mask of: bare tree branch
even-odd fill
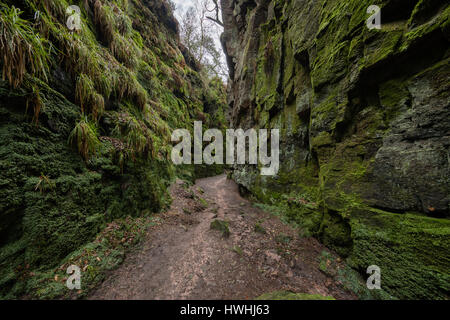
[[[214,22],[222,27],[224,27],[223,23],[221,21],[208,16],[206,16],[206,18]]]
[[[206,16],[206,18],[214,22],[222,27],[224,27],[224,25],[222,21],[220,19],[220,6],[218,0],[211,0],[215,6],[211,9],[206,8],[206,9],[209,12],[213,12],[215,13],[215,17],[212,17]]]
[[[224,26],[219,17],[220,12],[215,11],[220,8],[218,0],[198,0],[193,3],[197,4],[188,8],[181,20],[181,40],[186,47],[198,63],[203,66],[203,70],[210,76],[218,76],[225,80],[228,74],[227,65],[224,58],[225,58],[217,38],[218,33],[220,33],[219,26]],[[210,14],[211,16],[214,11],[216,18],[207,15]]]

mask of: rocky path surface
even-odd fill
[[[241,197],[236,184],[224,175],[199,180],[190,189],[180,180],[170,188],[174,202],[169,211],[161,215],[164,221],[160,226],[151,229],[142,247],[128,256],[120,268],[112,272],[105,282],[91,295],[89,299],[253,299],[264,293],[280,290],[329,296],[339,299],[355,299],[354,295],[346,291],[337,283],[320,271],[318,257],[326,248],[313,238],[300,238],[295,230],[284,224],[277,218],[253,206],[251,202]],[[223,236],[221,232],[210,228],[211,222],[216,220],[228,221],[230,233],[229,237]]]

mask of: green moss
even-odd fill
[[[418,1],[408,21],[408,26],[412,27],[413,26],[420,23],[424,23],[427,19],[431,17],[433,13],[436,13],[438,9],[442,6],[442,2],[439,0],[422,0]]]
[[[317,136],[313,137],[311,144],[314,148],[319,148],[327,146],[333,145],[334,143],[333,137],[327,132],[322,132]]]
[[[448,237],[450,230],[450,221],[409,214],[398,214],[386,212],[379,210],[366,210],[356,209],[352,211],[350,223],[352,228],[353,248],[349,261],[351,266],[361,270],[370,265],[376,265],[381,268],[383,289],[398,297],[410,299],[446,299],[449,288],[449,283],[448,265],[450,261]]]
[[[155,218],[128,218],[113,221],[96,237],[95,241],[91,242],[64,258],[58,267],[48,270],[42,269],[31,274],[25,274],[27,281],[27,290],[32,298],[36,299],[75,298],[82,298],[87,296],[91,290],[95,288],[105,279],[107,272],[117,268],[124,258],[126,250],[138,244],[144,237],[149,227],[161,222]],[[72,265],[77,265],[81,270],[81,285],[82,289],[78,291],[72,291],[67,288],[66,283],[68,276],[66,273],[67,268]]]
[[[435,19],[414,28],[410,31],[406,33],[405,37],[406,39],[404,43],[401,48],[402,52],[406,50],[411,46],[421,41],[428,35],[440,29],[445,35],[445,31],[449,29],[448,28],[450,12],[450,7],[447,6]],[[414,13],[411,18],[410,23],[414,24],[414,20],[421,11],[419,8],[424,6],[419,2]],[[430,9],[432,6],[430,3]]]
[[[379,290],[369,290],[367,287],[366,280],[356,271],[346,264],[342,262],[340,258],[338,258],[333,254],[324,249],[318,257],[319,264],[319,268],[324,274],[338,282],[342,287],[358,296],[361,300],[378,300],[382,299],[387,300],[395,300],[396,298],[386,292],[383,288]]]
[[[281,97],[278,91],[279,83],[283,80],[280,76],[281,61],[283,37],[281,32],[272,31],[264,34],[266,42],[264,46],[260,48],[261,57],[257,64],[254,90],[255,90],[254,94],[256,98],[256,102],[260,110],[268,111],[274,108],[279,108],[278,104],[281,99]]]
[[[409,92],[405,86],[402,81],[396,80],[392,80],[384,83],[380,86],[380,93],[379,93],[381,105],[385,110],[385,116],[387,121],[390,122],[397,115],[402,111],[401,108],[403,107],[407,107],[410,102],[411,97]]]
[[[364,67],[369,67],[373,65],[389,58],[393,56],[397,51],[401,43],[403,37],[404,31],[402,30],[385,30],[381,29],[381,31],[366,31],[366,37],[365,41],[368,42],[370,38],[370,46],[365,46],[364,55],[362,62]]]
[[[324,244],[333,249],[341,255],[344,256],[348,256],[350,253],[352,244],[351,229],[348,223],[338,214],[330,212],[326,212],[321,223],[321,228],[320,230],[321,238]]]
[[[338,80],[342,77],[347,73],[347,64],[348,66],[347,58],[349,54],[349,47],[350,43],[346,41],[339,44],[335,47],[331,46],[327,46],[323,51],[319,53],[317,59],[313,65],[313,70],[311,74],[311,80],[314,88],[319,89],[325,84],[334,81]]]
[[[113,163],[107,150],[100,150],[92,160],[88,170],[76,153],[67,146],[67,135],[61,135],[43,128],[37,129],[24,122],[10,122],[8,126],[2,125],[1,135],[6,144],[2,145],[3,156],[0,165],[2,169],[2,180],[10,181],[1,201],[3,226],[2,235],[9,237],[10,245],[1,248],[1,255],[2,295],[15,295],[23,293],[24,287],[17,269],[20,266],[29,265],[30,270],[52,267],[72,251],[78,248],[95,236],[101,225],[110,220],[122,216],[124,212],[137,215],[144,210],[150,209],[156,211],[164,206],[164,195],[171,177],[164,165],[155,164],[145,169],[139,165],[126,166],[124,175],[120,175],[121,170]],[[35,189],[42,171],[54,184],[54,188],[47,188],[41,192]],[[108,177],[111,173],[121,184]],[[51,114],[48,109],[44,113],[45,117]],[[18,117],[18,121],[23,121],[22,117]],[[155,178],[155,171],[160,177]],[[14,113],[10,113],[10,121]],[[122,182],[127,188],[121,187]]]

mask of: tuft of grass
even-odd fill
[[[40,175],[39,180],[35,187],[35,191],[39,190],[42,194],[45,190],[50,189],[54,189],[55,187],[55,183],[47,176],[42,173],[41,172],[41,177]]]
[[[115,36],[115,15],[112,7],[107,5],[103,5],[100,0],[96,0],[94,4],[94,19],[96,23],[97,27],[104,38],[108,43],[112,42]]]
[[[118,99],[121,100],[125,98],[128,98],[134,101],[140,109],[141,111],[145,110],[148,100],[148,95],[146,90],[142,86],[139,82],[135,74],[128,69],[122,66],[117,71],[117,82],[116,86],[115,86],[117,90],[116,94]]]
[[[114,130],[114,134],[122,138],[127,146],[132,152],[131,153],[132,159],[135,160],[138,155],[147,156],[153,151],[153,144],[152,137],[150,131],[143,122],[138,120],[132,116],[126,113],[119,114],[116,126]]]
[[[254,231],[258,233],[265,234],[266,234],[266,230],[258,223],[257,223],[254,228]]]
[[[97,28],[104,39],[108,44],[113,55],[119,62],[123,63],[129,68],[135,68],[138,64],[141,53],[130,36],[132,31],[132,23],[130,18],[122,13],[117,6],[112,7],[112,6],[102,4],[100,0],[94,2],[94,18]]]
[[[147,92],[137,81],[136,79],[136,83],[134,96],[136,103],[140,109],[141,110],[145,110],[146,104],[147,106],[148,96]]]
[[[111,51],[113,55],[118,61],[122,63],[127,67],[131,69],[135,69],[138,64],[141,53],[135,45],[133,41],[130,41],[120,34],[116,34],[112,40],[109,46]]]
[[[211,223],[210,228],[211,229],[220,231],[223,237],[227,238],[230,236],[229,223],[228,221],[215,220]]]
[[[122,12],[117,16],[116,22],[116,26],[119,33],[124,36],[127,36],[131,34],[133,30],[132,26],[132,22],[130,18]],[[133,36],[137,36],[142,42],[142,38],[139,33],[137,33]]]
[[[95,120],[104,113],[105,109],[104,99],[103,96],[96,92],[94,85],[92,81],[88,76],[84,74],[80,74],[77,80],[76,85],[76,91],[75,95],[77,101],[80,105],[82,113],[91,112]]]
[[[160,137],[169,145],[171,133],[169,126],[166,121],[165,121],[160,117],[159,112],[155,111],[150,105],[146,105],[144,112],[144,117],[147,123],[146,123],[151,129],[154,132]]]
[[[100,142],[97,137],[97,130],[94,124],[90,123],[85,115],[76,125],[69,137],[69,145],[76,146],[81,156],[87,161],[91,156],[95,154],[97,147]]]
[[[202,206],[202,207],[207,208],[209,204],[206,200],[202,198],[198,198],[199,201]]]
[[[145,133],[145,129],[137,120],[133,119],[128,126],[128,132],[126,136],[126,140],[127,144],[131,147],[134,152],[138,154],[143,154],[150,149],[151,142],[149,138]]]
[[[232,251],[236,253],[241,256],[243,255],[243,250],[238,246],[234,246],[231,248],[231,252]]]
[[[2,76],[5,81],[7,79],[10,85],[15,88],[19,87],[23,82],[25,73],[29,73],[34,76],[47,80],[47,75],[49,67],[49,53],[46,47],[47,41],[41,38],[39,34],[35,33],[30,23],[20,17],[23,12],[13,6],[11,7],[2,4],[0,8],[0,53],[2,64]]]

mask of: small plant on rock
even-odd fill
[[[211,223],[210,228],[213,230],[217,230],[221,232],[223,237],[227,238],[230,236],[229,223],[230,222],[218,220],[215,220]]]
[[[76,125],[69,137],[69,144],[77,147],[80,154],[87,162],[91,155],[95,154],[99,141],[97,137],[97,130],[94,124],[91,123],[85,115]]]
[[[10,7],[2,4],[0,8],[0,53],[3,79],[7,79],[12,87],[17,88],[22,84],[25,74],[29,73],[34,76],[41,77],[46,80],[48,71],[49,55],[46,45],[46,41],[41,38],[39,34],[35,33],[30,23],[19,16],[23,13],[18,8]]]

